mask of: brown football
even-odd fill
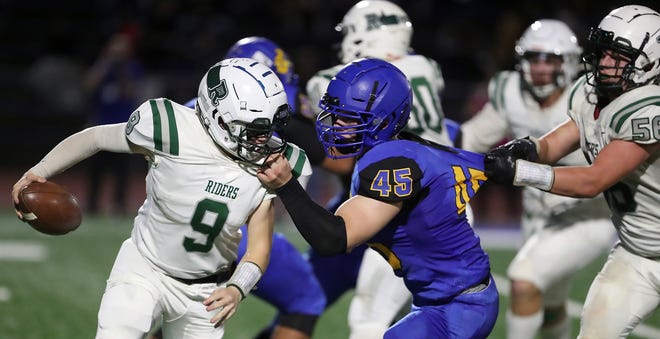
[[[62,235],[74,230],[81,224],[82,218],[82,211],[76,198],[62,186],[51,181],[47,181],[43,183],[37,182],[33,182],[23,188],[19,194],[19,202],[17,206],[19,210],[23,213],[24,220],[39,232],[51,235]]]

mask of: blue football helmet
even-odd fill
[[[280,79],[284,85],[287,96],[288,102],[293,112],[297,112],[297,104],[296,100],[298,92],[298,76],[294,71],[294,65],[287,53],[273,41],[263,37],[253,36],[241,39],[234,44],[228,51],[224,58],[249,58],[254,59],[264,64],[272,69]]]
[[[367,150],[383,142],[390,140],[404,128],[409,118],[412,102],[412,89],[406,77],[396,66],[380,59],[362,58],[344,66],[331,80],[324,96],[318,104],[322,111],[317,118],[316,127],[317,133],[327,155],[334,159],[358,156]]]

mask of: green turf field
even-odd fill
[[[8,210],[0,214],[0,293],[0,339],[62,339],[93,338],[96,326],[96,315],[106,279],[120,244],[129,234],[133,218],[85,218],[81,227],[71,234],[55,237],[40,234],[16,219]],[[240,307],[237,314],[228,324],[225,338],[250,338],[264,325],[268,323],[275,312],[273,308],[251,296]],[[346,314],[351,295],[348,293],[332,306],[320,320],[314,339],[347,338]],[[576,276],[572,297],[578,304],[583,301],[590,281],[602,264],[603,259],[582,271]],[[510,250],[490,250],[494,274],[502,275],[514,253]],[[500,288],[501,300],[500,317],[490,338],[504,338],[504,311],[507,300],[505,291]],[[660,328],[660,316],[656,315],[645,323],[649,331],[634,338],[658,338],[657,334]],[[305,248],[300,238],[291,233],[299,248]],[[578,321],[574,320],[574,330],[576,335]],[[285,233],[292,232],[290,228],[284,228]]]

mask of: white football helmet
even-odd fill
[[[515,45],[515,51],[519,61],[519,67],[526,85],[536,98],[546,98],[558,88],[565,88],[570,85],[577,75],[580,68],[580,58],[582,51],[575,34],[566,24],[558,20],[550,19],[542,19],[536,21],[529,26]],[[535,55],[553,55],[562,57],[562,65],[555,77],[554,83],[540,86],[532,85],[530,70],[530,63],[527,58]]]
[[[585,63],[590,64],[593,70],[588,79],[595,87],[598,94],[610,97],[615,97],[627,90],[647,84],[654,83],[660,83],[660,14],[650,8],[638,5],[627,5],[613,10],[601,21],[598,27],[591,29],[588,40],[591,48],[591,53],[584,57]],[[599,65],[602,56],[608,51],[621,55],[632,60],[627,64],[622,66],[618,62],[615,68],[622,69],[622,75],[617,82],[602,81],[609,77],[601,72],[605,67]]]
[[[339,59],[344,63],[348,63],[359,58],[370,57],[388,60],[406,55],[409,51],[413,28],[407,14],[396,4],[383,0],[363,0],[354,5],[345,15],[341,23],[337,25],[335,29],[343,34]]]
[[[280,153],[286,146],[286,142],[278,138],[272,138],[273,132],[277,132],[285,127],[289,116],[289,107],[282,82],[269,67],[253,59],[243,58],[224,59],[210,68],[200,82],[196,110],[214,142],[234,157],[251,164],[261,166],[269,154]]]

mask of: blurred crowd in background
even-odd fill
[[[24,168],[33,164],[61,139],[89,125],[125,121],[133,109],[146,98],[163,97],[182,103],[195,96],[199,79],[209,66],[220,60],[230,46],[240,38],[256,35],[269,38],[280,44],[291,56],[302,85],[315,72],[338,63],[337,50],[341,37],[333,28],[356,1],[290,0],[273,1],[257,0],[226,1],[204,0],[148,0],[126,1],[107,0],[89,1],[75,0],[38,3],[0,0],[0,86],[0,141],[9,154],[3,161],[3,168]],[[515,62],[513,46],[526,27],[537,18],[555,18],[566,22],[576,33],[580,41],[585,41],[588,30],[613,8],[623,5],[620,1],[562,1],[411,0],[395,1],[409,14],[414,30],[412,45],[415,51],[438,60],[447,85],[442,98],[444,111],[449,118],[462,122],[479,110],[487,99],[487,80],[499,69],[513,69]],[[517,192],[507,188],[485,190],[474,204],[478,222],[496,224],[517,223],[519,212]],[[94,187],[103,180],[95,169],[113,168],[117,182],[124,181],[131,164],[118,159],[90,161],[89,210],[96,210]],[[117,193],[113,199],[118,203],[125,197]],[[651,5],[646,1],[636,1],[637,5]],[[21,173],[11,173],[12,179]]]

